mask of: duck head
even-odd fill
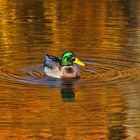
[[[63,54],[61,58],[61,65],[64,66],[72,66],[74,63],[80,65],[80,66],[84,66],[86,65],[82,62],[77,58],[76,58],[75,54],[69,51],[64,53]]]

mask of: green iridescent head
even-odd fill
[[[73,53],[69,51],[64,53],[63,54],[61,58],[61,65],[64,66],[70,66],[74,64],[72,63],[75,63],[82,66],[85,66],[85,64],[77,59],[74,53]]]

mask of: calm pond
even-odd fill
[[[69,1],[63,0],[26,0],[22,1],[16,0],[0,0],[0,140],[140,140],[140,0],[73,0]],[[46,54],[50,54],[56,56],[61,57],[62,53],[69,50],[74,52],[79,59],[83,61],[86,65],[85,67],[80,67],[81,77],[79,80],[70,80],[66,81],[45,76],[43,69],[43,62]]]

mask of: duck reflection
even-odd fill
[[[75,95],[74,91],[73,86],[74,81],[72,80],[62,80],[61,89],[61,96],[63,100],[63,101],[68,102],[74,102],[75,100]]]

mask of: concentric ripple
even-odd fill
[[[17,84],[27,83],[28,84],[42,85],[57,86],[61,86],[62,84],[63,83],[68,84],[74,81],[78,81],[76,83],[80,84],[84,84],[88,83],[93,84],[93,83],[100,84],[105,84],[105,83],[118,81],[121,82],[126,82],[139,81],[140,79],[140,75],[139,70],[140,72],[140,68],[139,66],[135,67],[130,67],[131,62],[133,64],[135,64],[131,61],[126,60],[126,61],[111,59],[96,58],[92,58],[88,60],[86,60],[84,61],[86,65],[87,66],[83,68],[83,67],[80,68],[81,72],[81,76],[80,80],[69,80],[65,81],[65,82],[60,79],[47,77],[44,73],[43,69],[43,65],[36,65],[28,66],[24,68],[20,69],[10,69],[10,71],[5,67],[0,70],[0,76],[1,80],[5,80],[4,81],[9,83],[8,85],[16,83]],[[139,62],[136,63],[139,64]]]

